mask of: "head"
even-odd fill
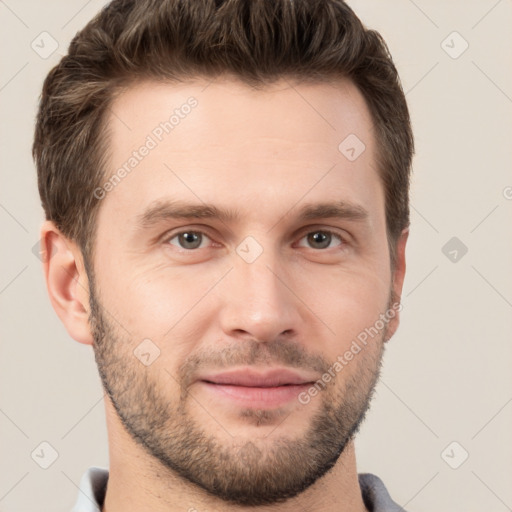
[[[409,221],[408,190],[413,143],[407,107],[396,70],[380,35],[364,27],[348,6],[340,1],[213,2],[206,0],[134,0],[110,2],[73,40],[67,54],[45,79],[33,147],[40,193],[47,220],[42,234],[47,252],[46,274],[53,305],[73,338],[93,345],[103,385],[124,428],[158,465],[224,500],[247,504],[273,503],[297,495],[333,467],[362,421],[377,379],[385,342],[398,327],[398,304],[405,270],[405,246]],[[230,395],[232,372],[249,370],[282,388],[279,379],[289,379],[279,394]]]

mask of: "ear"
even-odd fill
[[[400,320],[400,312],[402,308],[400,301],[402,292],[406,269],[406,262],[405,253],[409,232],[409,228],[405,228],[401,233],[396,243],[395,251],[396,257],[395,267],[392,271],[392,284],[393,298],[391,307],[394,312],[394,315],[389,322],[387,327],[386,340],[387,341],[393,336],[398,328]]]
[[[51,304],[72,338],[81,343],[93,345],[93,339],[89,325],[89,285],[83,261],[82,253],[77,244],[65,237],[52,221],[46,221],[41,228],[41,247],[43,266],[47,288]]]

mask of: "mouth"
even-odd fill
[[[215,398],[251,408],[267,409],[281,406],[297,398],[299,394],[313,384],[316,380],[313,375],[282,368],[256,372],[253,368],[241,368],[231,371],[201,376],[198,382],[203,388]]]

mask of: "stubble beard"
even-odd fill
[[[94,354],[103,386],[126,431],[154,459],[172,473],[197,486],[210,495],[236,505],[259,506],[283,502],[300,494],[328,472],[335,464],[347,445],[358,431],[368,409],[380,372],[386,332],[370,342],[379,345],[362,358],[358,355],[353,361],[359,366],[340,387],[339,382],[343,377],[344,368],[323,391],[311,399],[311,404],[320,401],[307,429],[301,437],[292,438],[276,433],[286,426],[286,417],[277,419],[274,411],[248,409],[240,411],[240,418],[253,426],[276,423],[277,428],[263,439],[230,438],[227,430],[227,443],[202,428],[190,411],[191,406],[208,409],[207,404],[199,404],[188,389],[190,371],[202,364],[221,361],[228,367],[243,361],[247,364],[270,362],[305,368],[308,362],[316,368],[329,368],[329,362],[318,356],[312,358],[301,352],[301,348],[286,341],[265,344],[256,342],[236,346],[234,350],[222,351],[207,358],[191,358],[181,366],[177,376],[154,373],[139,362],[127,347],[133,346],[131,340],[120,337],[114,325],[104,316],[90,279],[90,323],[94,338]],[[179,401],[170,401],[164,392],[177,380],[180,387]],[[222,418],[217,418],[217,423],[222,427]]]

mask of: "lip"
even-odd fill
[[[252,368],[242,368],[225,372],[208,374],[200,377],[198,381],[202,388],[214,398],[230,402],[248,408],[270,409],[278,407],[298,398],[299,394],[313,384],[317,380],[313,375],[282,368],[261,371],[257,371]]]
[[[277,368],[269,370],[260,371],[256,371],[252,368],[242,368],[225,372],[217,373],[213,373],[201,376],[199,380],[209,382],[213,384],[264,388],[291,385],[300,385],[309,384],[317,380],[313,375],[298,372],[283,368]]]

